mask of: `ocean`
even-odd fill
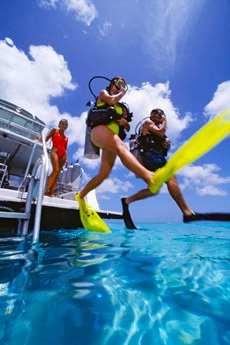
[[[138,230],[127,230],[122,221],[106,221],[112,231],[111,235],[87,231],[83,229],[72,230],[42,231],[39,243],[33,246],[30,235],[26,240],[7,232],[1,233],[0,244],[0,345],[183,345],[230,345],[230,277],[229,272],[230,260],[230,224],[226,222],[161,223],[137,224]]]

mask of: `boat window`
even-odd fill
[[[6,110],[0,108],[0,114],[1,118],[5,119],[9,121],[12,117],[12,113]]]
[[[0,107],[0,116],[1,120],[0,123],[0,127],[9,128],[14,132],[33,139],[38,135],[36,134],[40,134],[44,127],[46,127],[41,124],[40,124],[31,117],[26,117],[19,113],[18,114],[13,112],[8,111],[5,109],[1,109]]]

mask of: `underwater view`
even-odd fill
[[[90,232],[83,229],[72,230],[42,231],[39,243],[32,246],[31,237],[24,239],[16,236],[10,232],[1,233],[0,246],[0,344],[15,345],[147,345],[180,345],[184,344],[199,345],[230,345],[230,295],[229,272],[230,245],[229,222],[199,222],[191,224],[170,223],[138,224],[138,230],[127,230],[121,222],[107,221],[113,233],[105,234]]]

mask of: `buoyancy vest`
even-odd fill
[[[168,150],[169,150],[169,146],[167,145],[165,145],[165,141],[167,137],[168,136],[159,136],[153,133],[149,132],[145,135],[140,134],[140,136],[138,136],[138,142],[144,152],[151,152],[152,150],[156,150],[160,152],[163,156],[167,156]]]
[[[89,110],[87,120],[87,125],[92,128],[96,127],[96,126],[104,124],[105,125],[113,131],[114,133],[119,134],[120,128],[120,127],[116,120],[121,118],[122,116],[122,111],[123,113],[122,107],[116,104],[113,106],[111,106],[102,101]]]

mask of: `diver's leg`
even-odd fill
[[[188,216],[195,214],[194,213],[189,207],[186,202],[182,194],[177,181],[176,175],[173,175],[168,182],[166,182],[168,190],[171,196],[174,200],[180,209],[182,211],[183,215]]]

